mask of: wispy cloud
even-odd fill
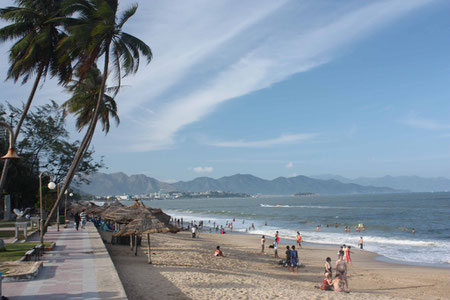
[[[190,41],[189,45],[201,43],[203,48],[183,49],[183,53],[174,54],[176,58],[186,52],[199,54],[204,47],[211,50],[190,62],[190,57],[183,58],[183,72],[176,67],[165,71],[176,80],[167,85],[167,89],[176,89],[178,93],[166,95],[164,103],[158,106],[157,117],[149,119],[135,111],[133,117],[140,120],[139,126],[145,129],[145,134],[133,135],[132,148],[139,151],[168,148],[176,142],[175,135],[188,125],[198,121],[214,111],[224,102],[268,87],[297,73],[304,72],[329,61],[340,54],[343,48],[353,42],[365,37],[372,31],[415,8],[427,3],[429,0],[417,0],[407,1],[396,0],[376,2],[362,6],[357,2],[344,8],[337,13],[324,13],[318,22],[305,8],[294,1],[273,6],[273,1],[252,3],[253,18],[247,22],[248,7],[228,11],[237,25],[230,24],[233,33],[218,41],[207,34],[205,39],[195,35],[196,41]],[[210,18],[215,18],[218,24],[229,18],[216,11],[209,12],[207,7],[203,6],[204,11],[196,10],[195,18],[190,19],[194,28],[206,28],[217,33]],[[258,147],[268,144],[277,144],[277,140],[271,141],[251,142],[241,141],[225,142],[216,145],[227,147]],[[191,74],[195,80],[180,77],[180,73]],[[138,101],[130,103],[129,112],[132,106],[146,101]],[[159,35],[171,36],[172,32],[164,32]],[[150,82],[144,81],[147,86],[151,86]],[[147,95],[153,95],[150,91]]]
[[[192,168],[192,171],[196,173],[212,173],[213,171],[213,167],[209,167],[207,166],[203,167],[199,166],[200,167],[196,167]]]
[[[424,118],[419,116],[414,113],[411,113],[408,117],[401,121],[402,123],[407,125],[411,127],[422,129],[431,130],[449,130],[450,128],[450,123],[448,123],[442,122],[437,120]]]
[[[122,126],[111,131],[106,140],[98,133],[94,143],[105,152],[115,148],[121,151],[144,151],[170,148],[180,140],[180,134],[184,128],[212,113],[225,102],[271,86],[299,72],[305,72],[330,61],[341,54],[349,45],[368,36],[371,32],[413,10],[426,4],[432,0],[387,0],[374,2],[348,1],[337,7],[333,1],[283,1],[259,0],[237,1],[218,0],[174,1],[140,1],[137,14],[130,20],[125,29],[148,43],[154,52],[154,61],[147,67],[142,66],[138,74],[125,79],[123,83],[132,87],[123,89],[117,99]],[[234,145],[251,145],[258,148],[258,142],[236,141]],[[51,90],[57,97],[52,97],[46,93],[45,98],[61,99],[60,92]],[[135,0],[123,0],[120,8],[126,7]],[[4,75],[7,65],[2,64],[0,70]]]
[[[219,147],[232,147],[255,148],[260,148],[269,147],[288,144],[293,144],[306,141],[314,138],[318,134],[286,134],[280,136],[276,138],[263,140],[251,141],[242,140],[230,141],[225,141],[208,143],[209,145]]]
[[[293,168],[294,164],[293,162],[289,162],[286,164],[286,168],[290,169]]]

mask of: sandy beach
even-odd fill
[[[273,249],[267,248],[271,241],[267,239],[265,255],[260,253],[260,240],[258,236],[238,234],[219,234],[201,233],[199,238],[193,239],[188,231],[175,234],[151,234],[152,256],[153,264],[147,264],[145,249],[139,249],[137,258],[131,251],[129,246],[109,244],[111,233],[102,233],[103,239],[107,241],[106,246],[116,267],[129,299],[307,299],[448,299],[450,294],[450,269],[411,266],[386,263],[375,260],[376,254],[355,249],[352,257],[353,265],[349,267],[349,293],[339,293],[331,291],[322,291],[314,288],[322,283],[324,259],[331,256],[334,266],[337,255],[337,247],[312,245],[305,246],[299,250],[300,262],[304,265],[296,275],[278,264],[279,260],[273,257]],[[216,245],[220,245],[226,257],[213,257]],[[279,256],[284,256],[285,245],[280,244]]]

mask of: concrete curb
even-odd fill
[[[97,284],[97,288],[100,298],[103,298],[101,293],[115,292],[117,295],[109,299],[128,299],[126,295],[125,291],[116,269],[100,235],[93,223],[89,222],[87,226],[94,257],[93,261],[94,263],[94,271]]]
[[[36,262],[21,262],[13,261],[11,262],[5,262],[1,263],[0,267],[4,268],[10,266],[28,265],[30,266],[30,270],[31,271],[14,274],[8,275],[9,274],[2,275],[2,281],[4,282],[8,282],[25,281],[34,279],[39,273],[43,266],[43,262],[40,261]]]

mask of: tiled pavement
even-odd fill
[[[56,246],[53,251],[46,252],[43,258],[44,266],[35,280],[19,282],[3,282],[2,287],[2,294],[10,299],[127,299],[122,285],[115,268],[103,243],[100,236],[92,223],[88,223],[87,228],[77,232],[73,227],[61,228],[59,233],[55,228],[50,228],[45,236],[45,241],[56,241]]]

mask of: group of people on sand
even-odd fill
[[[338,259],[336,262],[335,278],[333,280],[333,271],[331,263],[331,258],[327,257],[325,262],[324,269],[324,273],[325,277],[321,286],[320,287],[321,290],[333,290],[337,292],[344,292],[348,290],[347,268],[347,264],[344,260],[344,255],[339,251]]]
[[[286,256],[285,263],[285,267],[291,268],[293,273],[295,268],[297,273],[298,273],[299,263],[298,251],[296,250],[294,245],[292,245],[291,248],[288,246],[286,246],[286,253],[285,251]]]

